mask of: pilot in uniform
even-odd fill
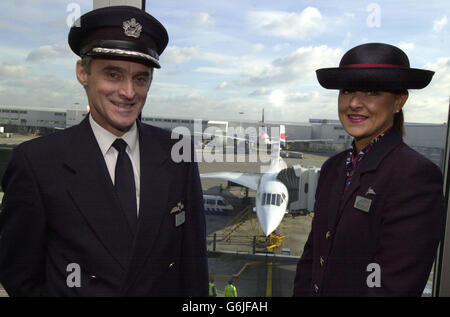
[[[145,11],[129,6],[118,6],[98,9],[85,14],[71,28],[68,41],[71,49],[83,59],[77,63],[76,73],[88,96],[90,112],[79,125],[23,143],[14,149],[13,156],[1,182],[5,193],[0,220],[0,282],[11,296],[208,296],[208,272],[202,191],[197,165],[192,156],[190,162],[174,162],[171,157],[171,148],[179,139],[172,139],[170,132],[142,123],[137,119],[145,102],[152,78],[154,68],[160,68],[159,57],[168,44],[168,35],[162,24]]]

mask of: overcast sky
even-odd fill
[[[409,99],[404,109],[407,122],[441,123],[447,122],[450,91],[450,1],[410,1],[355,1],[247,0],[147,0],[147,11],[163,23],[169,34],[169,44],[161,59],[162,68],[156,71],[144,111],[144,115],[170,116],[219,120],[260,120],[263,107],[266,121],[308,122],[310,118],[337,119],[337,91],[323,89],[316,80],[315,70],[324,67],[336,67],[344,53],[354,46],[369,42],[383,42],[399,46],[409,55],[411,67],[429,69],[436,72],[431,84],[423,90],[411,90]],[[76,56],[67,45],[68,24],[78,7],[82,15],[92,9],[92,0],[15,0],[0,1],[0,105],[73,109],[87,105],[86,95],[74,76]]]

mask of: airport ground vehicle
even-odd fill
[[[223,197],[219,195],[203,195],[205,212],[210,213],[221,214],[225,214],[233,211],[233,206]]]

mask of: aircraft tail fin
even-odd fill
[[[284,125],[280,125],[279,132],[279,134],[273,132],[275,132],[277,128],[275,127],[274,126],[275,131],[272,130],[272,136],[273,135],[275,135],[274,139],[271,143],[271,151],[272,153],[271,164],[278,164],[278,163],[280,159],[280,152],[283,145],[284,144],[285,146],[285,133],[284,131],[285,127]]]
[[[280,125],[280,145],[281,147],[285,147],[286,145],[286,140],[285,129],[285,125]]]

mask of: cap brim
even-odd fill
[[[88,53],[85,55],[101,58],[118,59],[127,61],[131,61],[147,65],[147,66],[157,68],[161,68],[159,61],[155,58],[147,54],[135,51],[127,50],[112,48],[102,48],[94,48]]]
[[[362,89],[385,90],[420,89],[424,88],[430,83],[434,73],[433,71],[409,68],[410,69],[376,68],[326,68],[317,70],[316,71],[317,78],[321,86],[327,89]]]

